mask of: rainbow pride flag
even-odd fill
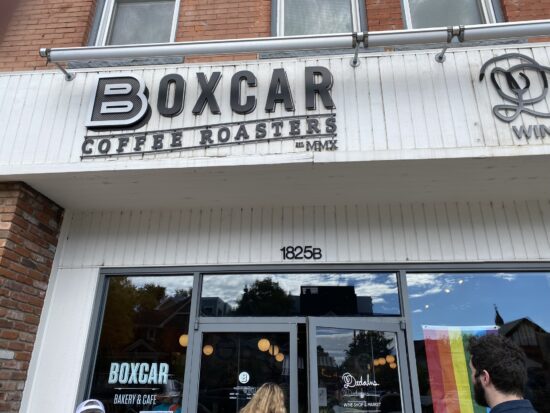
[[[433,407],[434,413],[485,413],[489,410],[479,406],[473,400],[473,385],[471,381],[471,372],[469,364],[468,340],[470,336],[478,336],[498,333],[498,326],[457,327],[451,326],[432,326],[422,325]]]

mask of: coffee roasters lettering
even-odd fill
[[[256,142],[293,140],[296,148],[308,151],[334,151],[338,149],[336,137],[337,127],[335,114],[321,114],[308,116],[266,119],[259,121],[251,121],[184,128],[179,130],[171,130],[112,135],[86,136],[82,144],[82,151],[83,157],[98,157],[180,151]]]

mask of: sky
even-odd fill
[[[407,279],[409,299],[413,322],[413,334],[415,341],[422,338],[422,325],[457,326],[489,326],[495,324],[495,304],[505,323],[526,317],[547,331],[550,331],[550,273],[502,273],[434,274],[408,274]]]

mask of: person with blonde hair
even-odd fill
[[[240,413],[286,413],[285,400],[283,391],[279,385],[269,382],[263,384],[256,392],[252,398],[244,408],[240,410]]]

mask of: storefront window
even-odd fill
[[[328,273],[324,274],[249,274],[209,275],[204,277],[201,304],[201,315],[221,317],[226,316],[385,316],[400,314],[396,273],[391,273]]]
[[[101,400],[109,413],[126,413],[146,411],[170,411],[181,412],[183,382],[188,342],[189,314],[192,292],[193,277],[187,276],[167,276],[165,277],[109,277],[107,295],[90,393],[89,397]]]
[[[550,313],[550,273],[440,273],[435,274],[408,274],[407,281],[412,318],[412,324],[422,408],[422,412],[463,411],[464,406],[470,406],[468,411],[478,411],[479,407],[473,402],[468,364],[469,357],[467,342],[469,335],[500,334],[509,338],[522,347],[527,356],[528,382],[525,397],[531,400],[538,413],[550,413]]]

